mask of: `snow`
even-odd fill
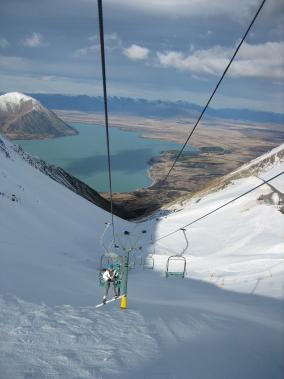
[[[31,102],[34,110],[40,111],[44,111],[44,107],[36,100],[29,96],[23,94],[19,92],[11,92],[0,96],[0,112],[11,113],[18,113],[20,110],[23,104],[27,102]]]
[[[183,378],[203,379],[252,378],[282,378],[284,371],[283,361],[284,345],[284,241],[284,217],[275,201],[275,191],[267,184],[188,228],[189,249],[185,254],[187,261],[186,279],[165,278],[164,272],[169,255],[181,252],[186,244],[181,231],[155,243],[155,271],[143,270],[140,265],[130,272],[128,291],[128,310],[120,310],[118,300],[96,310],[95,305],[101,301],[102,294],[98,284],[98,262],[103,251],[99,240],[110,215],[49,178],[23,160],[15,151],[12,144],[3,139],[8,156],[0,148],[0,210],[0,379],[45,378],[75,379],[96,378],[176,379]],[[135,238],[145,229],[149,232],[139,241],[145,255],[153,251],[150,241],[151,233],[154,240],[181,227],[261,183],[259,177],[248,176],[233,181],[224,188],[173,206],[156,214],[154,218],[137,223],[130,223],[115,217],[115,224],[118,241],[127,244],[126,238],[121,237],[123,230],[129,230]],[[258,175],[263,180],[284,171],[284,159],[279,156],[275,161],[263,166]],[[284,175],[271,183],[278,191],[283,192]]]
[[[257,199],[263,194],[271,192],[269,187],[263,186],[258,190],[240,199],[187,229],[187,235],[191,245],[187,254],[190,267],[190,276],[196,278],[224,285],[228,289],[261,294],[283,298],[284,292],[283,280],[279,280],[284,271],[283,215],[277,210],[277,206],[268,206]],[[196,203],[189,203],[183,211],[173,215],[168,216],[166,220],[161,220],[157,229],[155,238],[158,238],[194,220],[236,197],[259,184],[259,180],[255,178],[248,178],[240,180],[222,191],[210,195]],[[155,262],[155,267],[163,271],[167,257],[163,252],[167,251],[174,254],[179,243],[182,238],[182,231],[159,241],[155,250],[158,256]],[[278,164],[278,170],[284,171],[284,164]]]
[[[269,166],[269,168],[273,167],[274,163],[277,162],[281,162],[281,159],[279,155],[283,156],[284,143],[278,146],[266,153],[244,165],[240,168],[234,171],[233,173],[239,172],[243,170],[251,167],[269,158],[274,157],[274,162],[270,165],[266,165],[266,170]]]

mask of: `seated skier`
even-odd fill
[[[120,274],[116,271],[114,269],[112,265],[110,265],[110,266],[103,274],[103,278],[105,282],[105,292],[103,298],[103,303],[106,303],[107,297],[111,283],[113,285],[113,289],[115,298],[118,298],[118,295],[116,287],[116,281],[119,275]]]

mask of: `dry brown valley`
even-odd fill
[[[176,155],[177,151],[165,151],[159,156],[153,157],[149,163],[149,172],[154,184],[148,188],[144,188],[128,193],[114,193],[114,200],[116,204],[139,216],[152,211],[180,197],[187,197],[211,184],[220,177],[230,172],[267,151],[280,144],[284,141],[284,125],[255,123],[211,118],[206,118],[197,128],[189,143],[200,150],[199,154],[194,154],[186,149],[166,182],[162,181],[169,169]],[[195,120],[191,119],[163,120],[134,117],[123,117],[119,115],[110,115],[110,126],[124,130],[140,132],[142,137],[147,138],[173,141],[183,144],[194,124]],[[56,112],[65,122],[77,122],[104,125],[103,115],[57,110]],[[104,192],[103,197],[108,198],[108,194]]]

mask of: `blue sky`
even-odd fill
[[[104,0],[106,56],[109,95],[176,100],[180,99],[201,104],[205,103],[232,54],[235,47],[260,4],[259,0]],[[40,92],[74,94],[101,95],[101,74],[98,38],[97,0],[0,0],[0,91]],[[283,112],[284,88],[284,0],[268,0],[212,104],[216,107],[240,107]]]

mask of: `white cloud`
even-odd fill
[[[109,34],[105,34],[104,38],[105,44],[105,48],[107,51],[120,50],[131,60],[143,60],[147,59],[150,51],[147,48],[134,44],[127,48],[123,48],[123,43],[119,36],[115,33],[111,33]],[[75,57],[81,57],[100,50],[100,46],[99,35],[95,34],[96,35],[88,36],[88,40],[93,43],[92,45],[82,48],[76,50],[73,55]]]
[[[224,22],[233,21],[233,23],[239,23],[245,28],[255,14],[260,5],[261,0],[240,0],[236,1],[230,0],[219,0],[215,1],[209,0],[119,0],[108,0],[105,4],[111,8],[117,7],[122,8],[122,12],[134,12],[138,15],[143,13],[150,17],[167,17],[173,19],[180,17],[182,18],[203,19],[205,29],[208,19],[216,17],[218,21],[223,18]],[[283,31],[284,14],[283,9],[284,5],[282,0],[270,0],[265,3],[258,19],[261,19],[261,28],[268,30],[266,23],[270,25],[280,25],[281,30]],[[94,1],[92,0],[83,0],[86,1]]]
[[[9,46],[9,43],[7,39],[3,37],[1,38],[0,39],[0,48],[4,48],[3,49]]]
[[[208,78],[203,76],[199,76],[194,74],[193,73],[191,77],[196,80],[206,82],[208,81]]]
[[[42,79],[44,81],[53,81],[57,80],[57,76],[55,75],[44,75],[39,78]]]
[[[143,60],[147,59],[149,54],[150,50],[144,47],[134,44],[131,45],[131,46],[123,50],[123,54],[127,56],[129,59],[134,60]]]
[[[9,70],[16,71],[26,69],[29,65],[29,61],[21,57],[13,56],[6,56],[0,55],[0,68],[4,70]]]
[[[194,73],[200,74],[202,73],[215,75],[221,73],[228,62],[228,58],[230,51],[219,46],[216,46],[212,48],[207,50],[197,50],[190,55],[186,55],[182,52],[170,51],[163,53],[158,52],[157,54],[158,60],[161,66],[166,67],[172,67],[184,71],[190,71]]]
[[[260,3],[259,0],[240,0],[236,1],[220,0],[217,1],[207,0],[136,0],[120,0],[119,4],[128,8],[140,11],[151,13],[173,15],[173,16],[204,17],[219,15],[225,15],[240,19],[244,17],[251,16],[252,12],[255,12]],[[275,3],[277,7],[277,0],[270,0],[270,9]],[[107,1],[112,5],[117,5],[117,0],[111,0]]]
[[[94,41],[98,42],[99,40],[99,38],[97,34],[90,36],[88,38],[89,41],[93,42]]]
[[[96,51],[100,51],[100,46],[99,37],[96,33],[95,35],[89,36],[88,39],[90,42],[94,42],[92,45],[79,49],[76,50],[73,55],[75,57],[80,57],[88,55]],[[115,33],[111,33],[109,34],[104,34],[105,48],[108,52],[109,51],[122,48],[122,42],[118,35]]]
[[[31,36],[27,37],[24,41],[24,46],[34,48],[46,46],[46,45],[43,41],[41,34],[34,32]]]
[[[213,37],[215,33],[211,30],[206,30],[208,31],[204,31],[198,35],[203,39],[209,40],[210,37],[211,39],[212,35]]]
[[[244,17],[248,16],[251,17],[255,13],[261,2],[260,0],[240,0],[236,1],[230,0],[218,0],[216,1],[208,0],[133,0],[109,0],[104,4],[111,7],[119,5],[120,9],[122,7],[131,10],[159,15],[164,14],[171,16],[203,17],[224,15],[232,17],[235,21],[236,17],[240,20]],[[264,11],[271,16],[272,15],[278,15],[283,9],[283,2],[278,0],[268,0],[264,6]],[[80,0],[83,2],[93,3],[95,0]]]
[[[101,50],[100,49],[100,45],[98,44],[94,44],[87,47],[79,49],[76,50],[73,55],[75,57],[80,57],[85,56],[93,52]]]
[[[284,42],[266,42],[266,43],[254,45],[244,43],[229,70],[228,75],[235,77],[255,77],[284,80]],[[163,67],[169,67],[184,71],[188,71],[194,74],[217,75],[221,75],[233,54],[234,49],[220,46],[216,46],[206,50],[197,50],[187,55],[181,52],[173,51],[168,51],[164,53],[158,52],[157,56],[159,64]]]
[[[104,39],[105,43],[109,43],[111,41],[119,42],[120,40],[119,35],[118,37],[117,33],[109,33],[104,35]],[[99,35],[97,34],[90,36],[88,38],[89,41],[94,41],[98,43],[99,43]]]

